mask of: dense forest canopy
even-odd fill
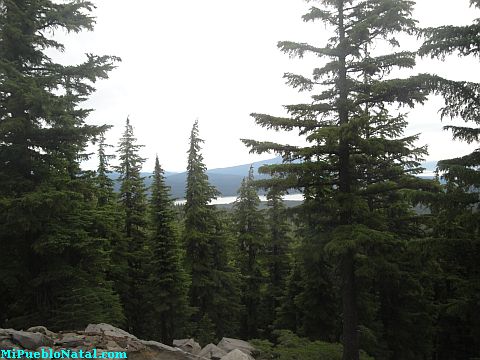
[[[437,118],[463,119],[465,125],[445,125],[455,141],[479,144],[480,84],[414,71],[419,57],[442,61],[448,56],[479,58],[480,23],[423,28],[413,17],[414,0],[311,0],[302,21],[314,23],[331,35],[324,45],[280,40],[278,48],[291,57],[319,57],[309,76],[285,72],[286,84],[307,95],[309,101],[285,105],[286,115],[251,113],[256,124],[271,131],[268,140],[242,139],[251,152],[280,155],[281,162],[246,171],[233,207],[227,211],[211,204],[221,193],[211,184],[202,152],[207,144],[202,140],[199,121],[194,121],[188,141],[185,204],[174,204],[158,154],[148,183],[142,172],[144,161],[134,124],[145,120],[128,117],[116,148],[106,142],[109,125],[91,125],[84,102],[94,93],[96,80],[105,79],[120,62],[119,57],[87,54],[84,63],[63,66],[48,56],[50,49],[64,50],[54,35],[55,31],[77,32],[94,30],[94,4],[88,1],[8,0],[0,1],[0,289],[0,327],[26,328],[39,323],[55,330],[82,328],[89,323],[109,322],[138,336],[171,344],[175,338],[195,337],[203,346],[224,336],[252,339],[259,359],[472,359],[480,357],[478,306],[480,299],[480,174],[480,149],[439,161],[435,179],[423,179],[421,163],[428,153],[428,144],[418,144],[419,135],[407,135],[409,109],[423,107],[434,93],[445,100]],[[98,168],[92,172],[81,167],[90,143],[97,147]],[[304,200],[295,207],[286,207],[282,197],[290,191],[302,192]],[[407,35],[418,39],[418,51],[405,50],[400,40]],[[290,134],[291,144],[276,139],[280,132]],[[262,208],[258,191],[266,192],[267,201]],[[479,1],[471,1],[472,9],[480,7]],[[169,132],[166,124],[158,140]],[[413,75],[401,77],[402,69]],[[110,166],[115,157],[119,165]]]

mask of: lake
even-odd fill
[[[215,205],[231,204],[232,203],[236,201],[237,197],[235,196],[228,196],[226,197],[219,197],[216,199],[212,200],[210,204]],[[285,200],[289,201],[303,201],[303,194],[298,193],[300,194],[288,194],[281,197]],[[175,200],[175,204],[179,205],[180,204],[185,204],[186,200],[185,199]],[[267,199],[265,195],[259,195],[260,201],[264,202],[268,200]]]

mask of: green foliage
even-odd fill
[[[393,69],[412,68],[415,64],[415,54],[410,52],[396,52],[374,56],[373,49],[383,41],[395,47],[399,45],[395,37],[397,33],[415,33],[415,22],[411,17],[414,2],[405,0],[358,1],[322,1],[320,7],[312,7],[303,19],[307,21],[321,21],[332,30],[332,36],[324,47],[292,42],[279,42],[278,48],[293,57],[303,57],[307,52],[327,60],[308,77],[288,73],[284,75],[289,85],[302,91],[312,92],[312,102],[285,106],[289,117],[278,117],[262,114],[251,114],[258,125],[279,131],[297,131],[306,140],[307,146],[294,146],[251,140],[243,140],[256,154],[273,151],[282,155],[285,164],[265,167],[263,172],[279,176],[269,185],[283,186],[285,190],[291,187],[304,190],[305,198],[304,208],[309,217],[303,224],[311,229],[310,238],[321,242],[317,261],[327,256],[339,275],[342,304],[344,359],[358,359],[360,325],[381,338],[381,327],[374,331],[374,322],[362,319],[362,288],[359,283],[360,258],[371,260],[387,255],[383,251],[395,251],[396,236],[411,236],[415,225],[406,195],[425,190],[431,186],[411,176],[420,172],[419,163],[426,151],[425,147],[415,148],[416,136],[404,136],[404,130],[407,124],[403,113],[390,114],[388,104],[411,107],[425,101],[434,78],[422,75],[405,79],[394,79],[389,76]]]
[[[242,303],[245,308],[245,313],[243,317],[241,334],[243,338],[256,337],[260,328],[264,325],[260,321],[260,308],[262,300],[262,293],[264,281],[264,271],[262,262],[265,251],[265,239],[266,235],[265,220],[262,213],[258,208],[260,202],[254,182],[253,167],[251,167],[248,176],[244,178],[238,193],[239,194],[234,206],[235,214],[234,214],[238,245],[238,250],[237,265],[242,276]]]
[[[109,243],[102,233],[98,216],[97,192],[90,175],[81,172],[79,162],[86,157],[83,153],[88,143],[105,130],[106,126],[91,126],[84,122],[91,110],[81,108],[81,104],[95,90],[92,84],[98,79],[107,78],[108,72],[114,68],[115,57],[89,55],[83,64],[66,66],[54,62],[46,55],[49,49],[63,49],[63,45],[47,36],[56,29],[76,32],[93,29],[93,18],[89,15],[94,5],[87,1],[68,1],[58,4],[48,0],[32,1],[2,1],[0,15],[0,161],[0,249],[0,284],[6,293],[0,297],[0,325],[22,327],[40,323],[55,329],[65,326],[81,328],[95,318],[121,325],[123,317],[118,297],[113,291],[111,282],[106,280],[106,274],[110,266]]]
[[[444,60],[447,55],[456,54],[460,56],[478,56],[480,52],[479,44],[480,34],[480,25],[477,18],[474,24],[462,26],[443,26],[435,28],[428,28],[421,30],[424,42],[419,51],[420,55]],[[464,81],[455,81],[440,79],[437,91],[445,98],[445,106],[441,111],[442,116],[459,117],[468,122],[472,122],[478,125],[478,113],[480,109],[480,84]],[[457,158],[440,161],[437,168],[443,172],[446,180],[452,183],[456,183],[460,186],[480,186],[480,175],[478,171],[480,164],[480,149],[476,149],[471,153]],[[451,130],[454,139],[471,143],[478,142],[480,129],[476,127],[466,126],[450,126],[444,126],[444,130]],[[479,1],[471,1],[471,6],[480,7]]]
[[[286,289],[280,300],[280,306],[277,311],[277,320],[274,328],[281,329],[289,329],[300,336],[327,341],[336,341],[339,330],[340,322],[339,316],[340,310],[337,298],[338,289],[335,285],[335,280],[333,276],[331,266],[327,261],[318,238],[303,238],[303,243],[294,252],[294,262],[290,273],[286,280]]]
[[[118,150],[120,163],[116,168],[120,175],[118,179],[120,183],[119,203],[123,218],[122,238],[117,241],[115,251],[120,261],[121,267],[126,272],[118,274],[118,288],[124,307],[127,320],[127,326],[130,332],[138,336],[147,336],[150,321],[149,312],[149,304],[143,300],[146,299],[148,275],[148,266],[151,254],[147,246],[146,228],[147,224],[146,212],[147,206],[144,182],[140,174],[142,165],[145,160],[138,155],[141,145],[136,144],[136,139],[134,135],[132,125],[127,117],[124,133],[119,142]]]
[[[290,271],[290,248],[292,240],[290,236],[290,225],[288,221],[286,210],[282,197],[282,192],[272,188],[267,194],[268,205],[267,216],[267,231],[265,253],[265,265],[267,274],[266,289],[263,302],[265,322],[271,330],[277,319],[277,312],[282,302],[282,297],[285,295],[287,278]]]
[[[432,204],[432,213],[435,217],[432,227],[431,238],[423,245],[431,254],[430,262],[434,281],[433,287],[433,303],[435,307],[435,337],[438,345],[435,350],[435,356],[440,359],[459,358],[475,358],[480,356],[480,348],[477,340],[480,332],[477,321],[472,321],[472,317],[478,304],[479,282],[478,250],[479,239],[480,179],[480,149],[476,148],[472,153],[455,158],[440,161],[437,166],[439,172],[446,183],[444,190]],[[480,84],[462,81],[447,81],[451,85],[442,93],[446,104],[441,114],[460,118],[474,126],[445,126],[444,129],[452,131],[453,139],[471,143],[479,143],[478,115],[480,106]],[[477,19],[472,25],[442,27],[423,29],[424,42],[419,51],[420,55],[443,59],[448,55],[455,54],[462,56],[478,56],[480,52],[479,44],[480,26]],[[479,1],[471,1],[471,6],[480,7]]]
[[[252,345],[257,349],[256,359],[259,360],[342,360],[342,345],[337,343],[330,343],[319,341],[311,341],[307,339],[299,337],[290,331],[286,330],[274,331],[278,339],[275,346],[267,340],[251,340]],[[374,359],[361,351],[360,356],[361,360]]]
[[[189,290],[190,303],[194,310],[192,321],[197,325],[194,334],[208,342],[213,342],[215,338],[205,338],[211,335],[210,321],[214,323],[214,334],[218,339],[226,334],[233,334],[237,331],[239,310],[238,300],[239,298],[235,272],[228,258],[228,234],[219,214],[209,202],[217,195],[216,189],[209,184],[205,166],[200,152],[202,140],[198,137],[198,122],[196,121],[192,127],[188,157],[185,212],[183,240],[186,251],[185,264],[191,278],[190,292]],[[202,328],[203,324],[209,328]],[[224,321],[228,318],[229,322]]]
[[[184,337],[186,322],[189,316],[188,299],[187,300],[188,284],[187,277],[182,267],[179,246],[179,236],[175,221],[175,215],[172,201],[169,197],[169,189],[165,184],[164,172],[160,165],[157,156],[151,189],[150,208],[150,226],[151,230],[148,242],[152,257],[148,267],[149,278],[147,284],[148,291],[146,301],[151,307],[149,337],[170,345],[174,339]]]

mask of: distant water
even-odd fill
[[[213,205],[219,205],[230,204],[236,201],[237,197],[235,196],[228,196],[226,197],[219,197],[216,199],[212,200],[210,204]],[[304,201],[303,194],[288,194],[283,196],[283,199],[287,201]],[[185,199],[181,199],[174,202],[178,205],[181,204],[185,204],[186,200]],[[267,197],[263,195],[259,196],[261,202],[267,201]]]

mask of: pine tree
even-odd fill
[[[149,266],[148,297],[153,310],[151,315],[154,321],[153,327],[150,331],[150,337],[170,345],[175,338],[181,338],[184,334],[185,322],[188,318],[189,312],[187,295],[188,287],[186,275],[182,269],[180,251],[178,243],[179,237],[175,222],[175,216],[172,201],[169,197],[169,188],[165,183],[164,171],[161,167],[157,155],[151,188],[150,211],[150,222],[151,232],[149,242],[149,247],[152,254],[152,260]]]
[[[242,291],[242,302],[245,307],[246,312],[242,323],[242,337],[249,339],[258,337],[258,330],[264,326],[261,322],[261,310],[262,294],[265,281],[263,271],[262,261],[265,253],[265,239],[266,235],[265,220],[262,212],[258,209],[260,202],[254,182],[253,165],[249,170],[248,176],[243,179],[238,193],[238,197],[234,205],[237,237],[238,245],[238,256],[237,260],[243,282]]]
[[[277,311],[281,304],[282,298],[285,294],[287,277],[290,271],[290,247],[291,243],[290,232],[290,227],[288,223],[286,208],[282,200],[283,193],[280,189],[272,188],[267,192],[268,208],[267,216],[268,232],[266,250],[266,264],[268,276],[268,280],[265,299],[267,312],[269,313],[267,323],[271,326],[276,323]]]
[[[47,36],[55,29],[77,32],[93,29],[93,18],[89,15],[94,6],[89,1],[67,1],[60,4],[47,0],[33,2],[5,0],[0,3],[0,160],[0,237],[1,256],[0,283],[5,294],[0,297],[0,321],[5,322],[8,318],[8,326],[23,327],[33,323],[41,323],[56,329],[64,326],[80,328],[92,321],[109,321],[117,325],[122,318],[118,299],[105,275],[109,260],[108,256],[109,248],[108,240],[98,235],[94,216],[95,208],[95,188],[91,177],[80,170],[80,160],[86,157],[82,154],[88,143],[105,130],[105,126],[90,126],[85,121],[91,110],[81,108],[81,104],[95,90],[91,83],[106,77],[114,67],[115,57],[87,55],[87,61],[79,65],[64,66],[51,60],[45,52],[49,49],[64,49],[63,45]]]
[[[137,144],[129,118],[127,118],[124,132],[119,144],[118,151],[120,163],[115,169],[119,174],[120,190],[119,197],[120,207],[123,214],[123,234],[125,238],[125,243],[119,243],[118,253],[120,257],[127,260],[127,273],[123,275],[122,287],[119,291],[124,305],[128,328],[130,332],[138,336],[147,336],[148,316],[147,305],[144,301],[147,289],[147,266],[150,254],[147,248],[146,239],[146,218],[147,212],[146,191],[141,171],[142,165],[145,160],[139,156],[138,152],[142,146]],[[123,255],[120,250],[124,250]]]
[[[113,173],[109,168],[109,161],[115,158],[115,155],[107,154],[107,148],[112,147],[111,145],[106,144],[105,134],[101,133],[99,138],[97,155],[98,157],[98,164],[96,176],[96,180],[98,191],[98,202],[100,206],[104,206],[114,204],[116,199],[114,191],[114,181],[109,174]]]
[[[338,342],[337,334],[342,331],[338,320],[341,306],[337,298],[338,289],[337,280],[334,275],[334,266],[328,260],[323,247],[322,231],[318,227],[318,212],[308,206],[302,206],[294,209],[293,215],[296,226],[292,247],[292,268],[286,280],[286,288],[281,300],[281,304],[277,312],[277,320],[275,324],[275,329],[288,329],[303,337],[307,337],[313,340],[321,340],[329,342]],[[272,190],[279,191],[275,185]],[[313,205],[310,201],[307,205]]]
[[[128,267],[127,260],[124,256],[127,248],[126,243],[126,239],[122,231],[123,219],[117,195],[114,190],[114,181],[111,176],[112,172],[110,169],[110,161],[117,156],[107,153],[107,149],[113,146],[106,143],[105,134],[103,133],[99,137],[97,154],[98,160],[98,165],[95,178],[96,191],[97,195],[96,220],[98,230],[101,235],[109,240],[109,248],[110,266],[107,272],[107,279],[113,283],[114,290],[119,294],[126,291],[124,282]],[[125,326],[125,317],[123,314],[120,324]]]
[[[419,51],[419,55],[443,59],[448,55],[455,54],[462,56],[478,56],[480,52],[479,42],[480,32],[480,24],[477,20],[474,24],[463,26],[443,26],[436,28],[429,28],[421,30],[425,40]],[[443,79],[439,79],[435,90],[445,98],[445,106],[441,111],[442,117],[461,117],[464,121],[478,124],[478,113],[480,105],[480,84],[463,81],[454,81]],[[453,182],[458,182],[457,186],[466,187],[473,186],[478,187],[480,183],[480,173],[477,169],[480,165],[480,148],[469,154],[457,158],[439,161],[438,167],[440,171],[445,172],[444,179]],[[452,126],[444,126],[444,130],[451,130],[454,139],[470,143],[480,142],[480,127]],[[470,0],[471,5],[480,8],[480,3],[475,0]]]
[[[228,246],[228,236],[223,222],[220,215],[209,202],[218,195],[217,190],[209,184],[205,166],[200,151],[203,140],[199,138],[198,127],[198,121],[194,122],[190,137],[190,146],[188,154],[184,232],[183,238],[186,249],[186,267],[191,277],[191,283],[189,295],[191,305],[195,312],[192,319],[193,323],[198,324],[194,335],[201,336],[206,341],[212,341],[216,338],[235,333],[238,319],[238,293],[235,281],[235,274],[230,265],[227,252]],[[228,323],[224,320],[228,318]]]
[[[306,21],[322,21],[332,29],[332,36],[326,46],[320,47],[302,43],[279,42],[280,49],[292,56],[303,57],[307,52],[331,60],[314,70],[312,78],[293,74],[284,74],[288,84],[301,90],[321,90],[312,97],[312,103],[285,106],[290,117],[277,117],[261,114],[252,114],[257,124],[275,130],[298,130],[300,135],[305,135],[308,146],[294,146],[250,140],[243,140],[255,152],[275,151],[282,154],[285,164],[269,167],[264,171],[285,177],[284,186],[304,189],[306,199],[304,205],[316,214],[317,241],[322,241],[326,252],[335,258],[340,278],[342,306],[344,360],[359,359],[359,290],[356,270],[363,256],[368,255],[368,249],[378,247],[395,239],[395,228],[387,228],[389,199],[407,189],[423,189],[423,182],[410,174],[420,173],[418,160],[425,154],[425,149],[412,146],[418,136],[404,137],[406,122],[403,114],[389,115],[387,104],[395,104],[411,106],[426,99],[428,92],[427,80],[432,80],[427,76],[417,76],[405,79],[387,78],[393,68],[412,68],[415,63],[415,53],[400,52],[376,56],[372,55],[374,45],[382,40],[394,46],[398,45],[395,34],[401,32],[412,33],[416,24],[410,17],[414,3],[406,0],[350,1],[331,1],[323,0],[320,7],[314,7],[302,18]]]
[[[471,153],[455,158],[443,160],[438,163],[437,169],[446,182],[444,189],[431,208],[436,220],[432,227],[431,239],[426,246],[434,261],[430,277],[435,280],[432,288],[434,289],[433,300],[436,305],[435,339],[436,345],[434,356],[439,359],[456,358],[474,358],[480,356],[480,348],[477,341],[480,331],[478,321],[474,320],[480,293],[480,270],[478,259],[480,255],[480,191],[480,147]],[[444,129],[452,131],[453,139],[471,143],[478,143],[480,139],[478,115],[480,108],[480,84],[466,81],[455,81],[443,79],[439,82],[440,93],[445,98],[445,105],[441,110],[441,117],[462,118],[469,126],[445,126]],[[463,26],[445,26],[423,29],[425,40],[419,51],[420,55],[443,59],[448,55],[469,56],[478,56],[480,52],[479,42],[480,26],[478,19],[472,24]],[[480,9],[480,1],[471,0],[471,5]]]

